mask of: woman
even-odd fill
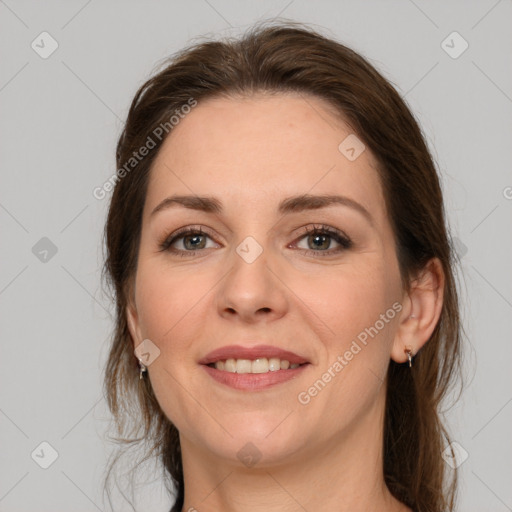
[[[172,511],[401,511],[438,512],[455,509],[456,473],[446,466],[441,454],[450,442],[437,410],[460,365],[460,327],[454,264],[437,172],[416,120],[396,91],[364,58],[343,45],[296,23],[256,25],[240,40],[202,42],[181,52],[137,91],[117,147],[117,175],[106,226],[106,274],[117,299],[116,327],[106,371],[105,390],[120,432],[126,439],[146,440],[157,453],[174,486],[176,500]]]

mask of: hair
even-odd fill
[[[457,491],[457,471],[447,467],[441,454],[450,441],[439,406],[461,372],[461,326],[455,269],[457,258],[446,223],[442,192],[436,168],[418,123],[399,93],[365,58],[346,46],[304,25],[295,22],[275,20],[271,23],[257,23],[241,36],[195,42],[166,60],[163,67],[139,88],[131,104],[125,124],[117,144],[116,163],[119,171],[146,142],[155,129],[165,125],[174,113],[192,100],[199,102],[207,98],[249,96],[255,93],[295,93],[312,95],[325,100],[338,112],[376,158],[387,211],[392,228],[403,289],[409,291],[414,280],[431,258],[439,258],[445,276],[442,312],[430,339],[415,356],[413,367],[389,360],[383,443],[383,474],[388,488],[397,499],[418,512],[442,512],[454,510]],[[181,511],[184,499],[184,481],[178,430],[160,408],[148,379],[139,380],[137,361],[127,323],[126,308],[132,294],[141,234],[142,215],[151,167],[165,138],[152,137],[155,147],[128,172],[118,173],[111,199],[104,235],[106,250],[104,277],[115,296],[116,310],[115,323],[104,378],[104,389],[121,441],[128,445],[147,444],[149,456],[155,453],[162,464],[167,486],[175,490],[175,503],[170,512]]]

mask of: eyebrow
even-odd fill
[[[293,196],[285,199],[280,202],[278,208],[278,213],[284,215],[296,212],[311,210],[315,210],[335,205],[340,205],[352,208],[364,216],[369,223],[373,225],[373,218],[367,209],[359,203],[352,199],[345,196],[335,195],[318,195],[302,194],[304,195]],[[209,213],[221,214],[223,209],[221,201],[214,197],[209,196],[175,195],[166,198],[157,205],[149,216],[153,217],[158,212],[174,207],[181,206],[186,208]]]

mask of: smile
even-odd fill
[[[219,361],[205,365],[201,365],[213,380],[223,385],[237,390],[246,391],[261,391],[289,381],[298,377],[304,370],[310,366],[310,363],[296,364],[290,364],[288,361],[271,358],[265,362],[264,358],[253,360],[241,360],[230,359],[223,361]],[[253,372],[253,365],[256,365],[256,372]],[[288,368],[281,368],[281,365],[288,366]],[[241,372],[236,371],[240,366]],[[277,362],[279,362],[279,368],[277,368]],[[224,365],[224,369],[220,369]],[[274,369],[270,369],[271,365]]]
[[[209,366],[222,371],[241,374],[258,374],[298,368],[300,365],[297,363],[291,364],[287,359],[272,358],[268,359],[263,357],[252,360],[246,359],[235,359],[231,358],[226,360],[220,360],[214,363],[211,363]]]

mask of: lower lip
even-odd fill
[[[231,387],[235,389],[249,391],[254,391],[266,389],[278,384],[288,381],[299,376],[310,363],[306,363],[296,368],[284,370],[270,371],[266,373],[256,374],[239,374],[216,369],[203,364],[203,367],[211,377],[220,383]]]

